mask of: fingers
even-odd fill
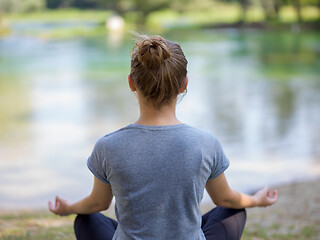
[[[268,186],[267,188],[266,186],[267,190],[266,195],[267,197],[271,197],[271,192]]]
[[[273,197],[272,197],[275,203],[277,201],[278,197],[278,192],[275,188],[275,190],[273,190]]]
[[[50,211],[56,214],[58,213],[58,210],[60,206],[60,200],[58,196],[56,196],[55,201],[55,205],[50,201],[48,202],[48,206]]]
[[[270,195],[270,190],[268,186],[265,186],[262,190],[263,195],[268,196]]]
[[[53,209],[53,205],[51,201],[49,201],[48,204],[49,210],[52,211]]]
[[[269,205],[272,205],[277,202],[278,198],[278,192],[276,189],[274,191],[273,189],[272,196],[270,191],[268,198]]]
[[[272,190],[267,186],[266,186],[259,191],[257,193],[258,198],[260,203],[258,205],[262,207],[270,206],[277,202],[278,197],[278,193],[277,190],[270,191]]]
[[[56,196],[55,201],[55,205],[57,208],[57,204],[58,205],[60,200],[58,196]]]
[[[48,204],[49,209],[51,212],[56,214],[56,209],[57,211],[56,205],[55,207],[51,201],[49,201]]]
[[[68,202],[65,200],[57,196],[56,197],[54,203],[50,201],[48,201],[48,206],[50,211],[55,214],[61,216],[65,216],[70,214],[70,211],[68,209]]]

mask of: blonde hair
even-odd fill
[[[187,61],[181,48],[177,43],[165,40],[165,39],[159,36],[151,36],[139,35],[132,50],[131,59],[131,70],[130,75],[136,86],[140,91],[146,100],[151,102],[155,108],[160,109],[163,104],[170,103],[173,99],[177,97],[180,92],[180,89],[185,85],[187,70]]]

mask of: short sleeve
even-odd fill
[[[214,141],[214,149],[215,149],[212,155],[213,157],[213,163],[211,171],[211,174],[208,179],[210,180],[215,178],[222,174],[229,166],[229,160],[225,154],[221,145],[221,144],[218,139],[215,138]]]
[[[102,182],[106,184],[110,184],[111,183],[107,180],[106,171],[106,167],[105,169],[106,164],[105,153],[105,148],[104,143],[102,139],[100,139],[95,145],[93,150],[90,156],[87,161],[87,165],[89,169],[94,175],[96,177]]]

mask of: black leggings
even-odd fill
[[[202,217],[202,225],[201,227],[207,240],[240,240],[245,225],[246,219],[246,213],[245,209],[238,210],[220,207],[216,207],[207,213]],[[96,213],[88,215],[78,215],[75,220],[74,225],[75,233],[77,240],[111,240],[117,227],[118,223],[114,220],[105,216],[100,213]]]

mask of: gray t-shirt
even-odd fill
[[[207,180],[215,178],[225,171],[229,165],[229,161],[225,155],[219,142],[212,134],[184,124],[161,126],[150,126],[131,124],[99,139],[95,146],[87,164],[92,173],[101,181],[112,186],[112,191],[116,201],[115,208],[117,219],[119,223],[113,239],[122,240],[136,239],[151,240],[166,240],[170,239],[181,240],[204,240],[205,238],[201,229],[201,218],[200,205]]]

